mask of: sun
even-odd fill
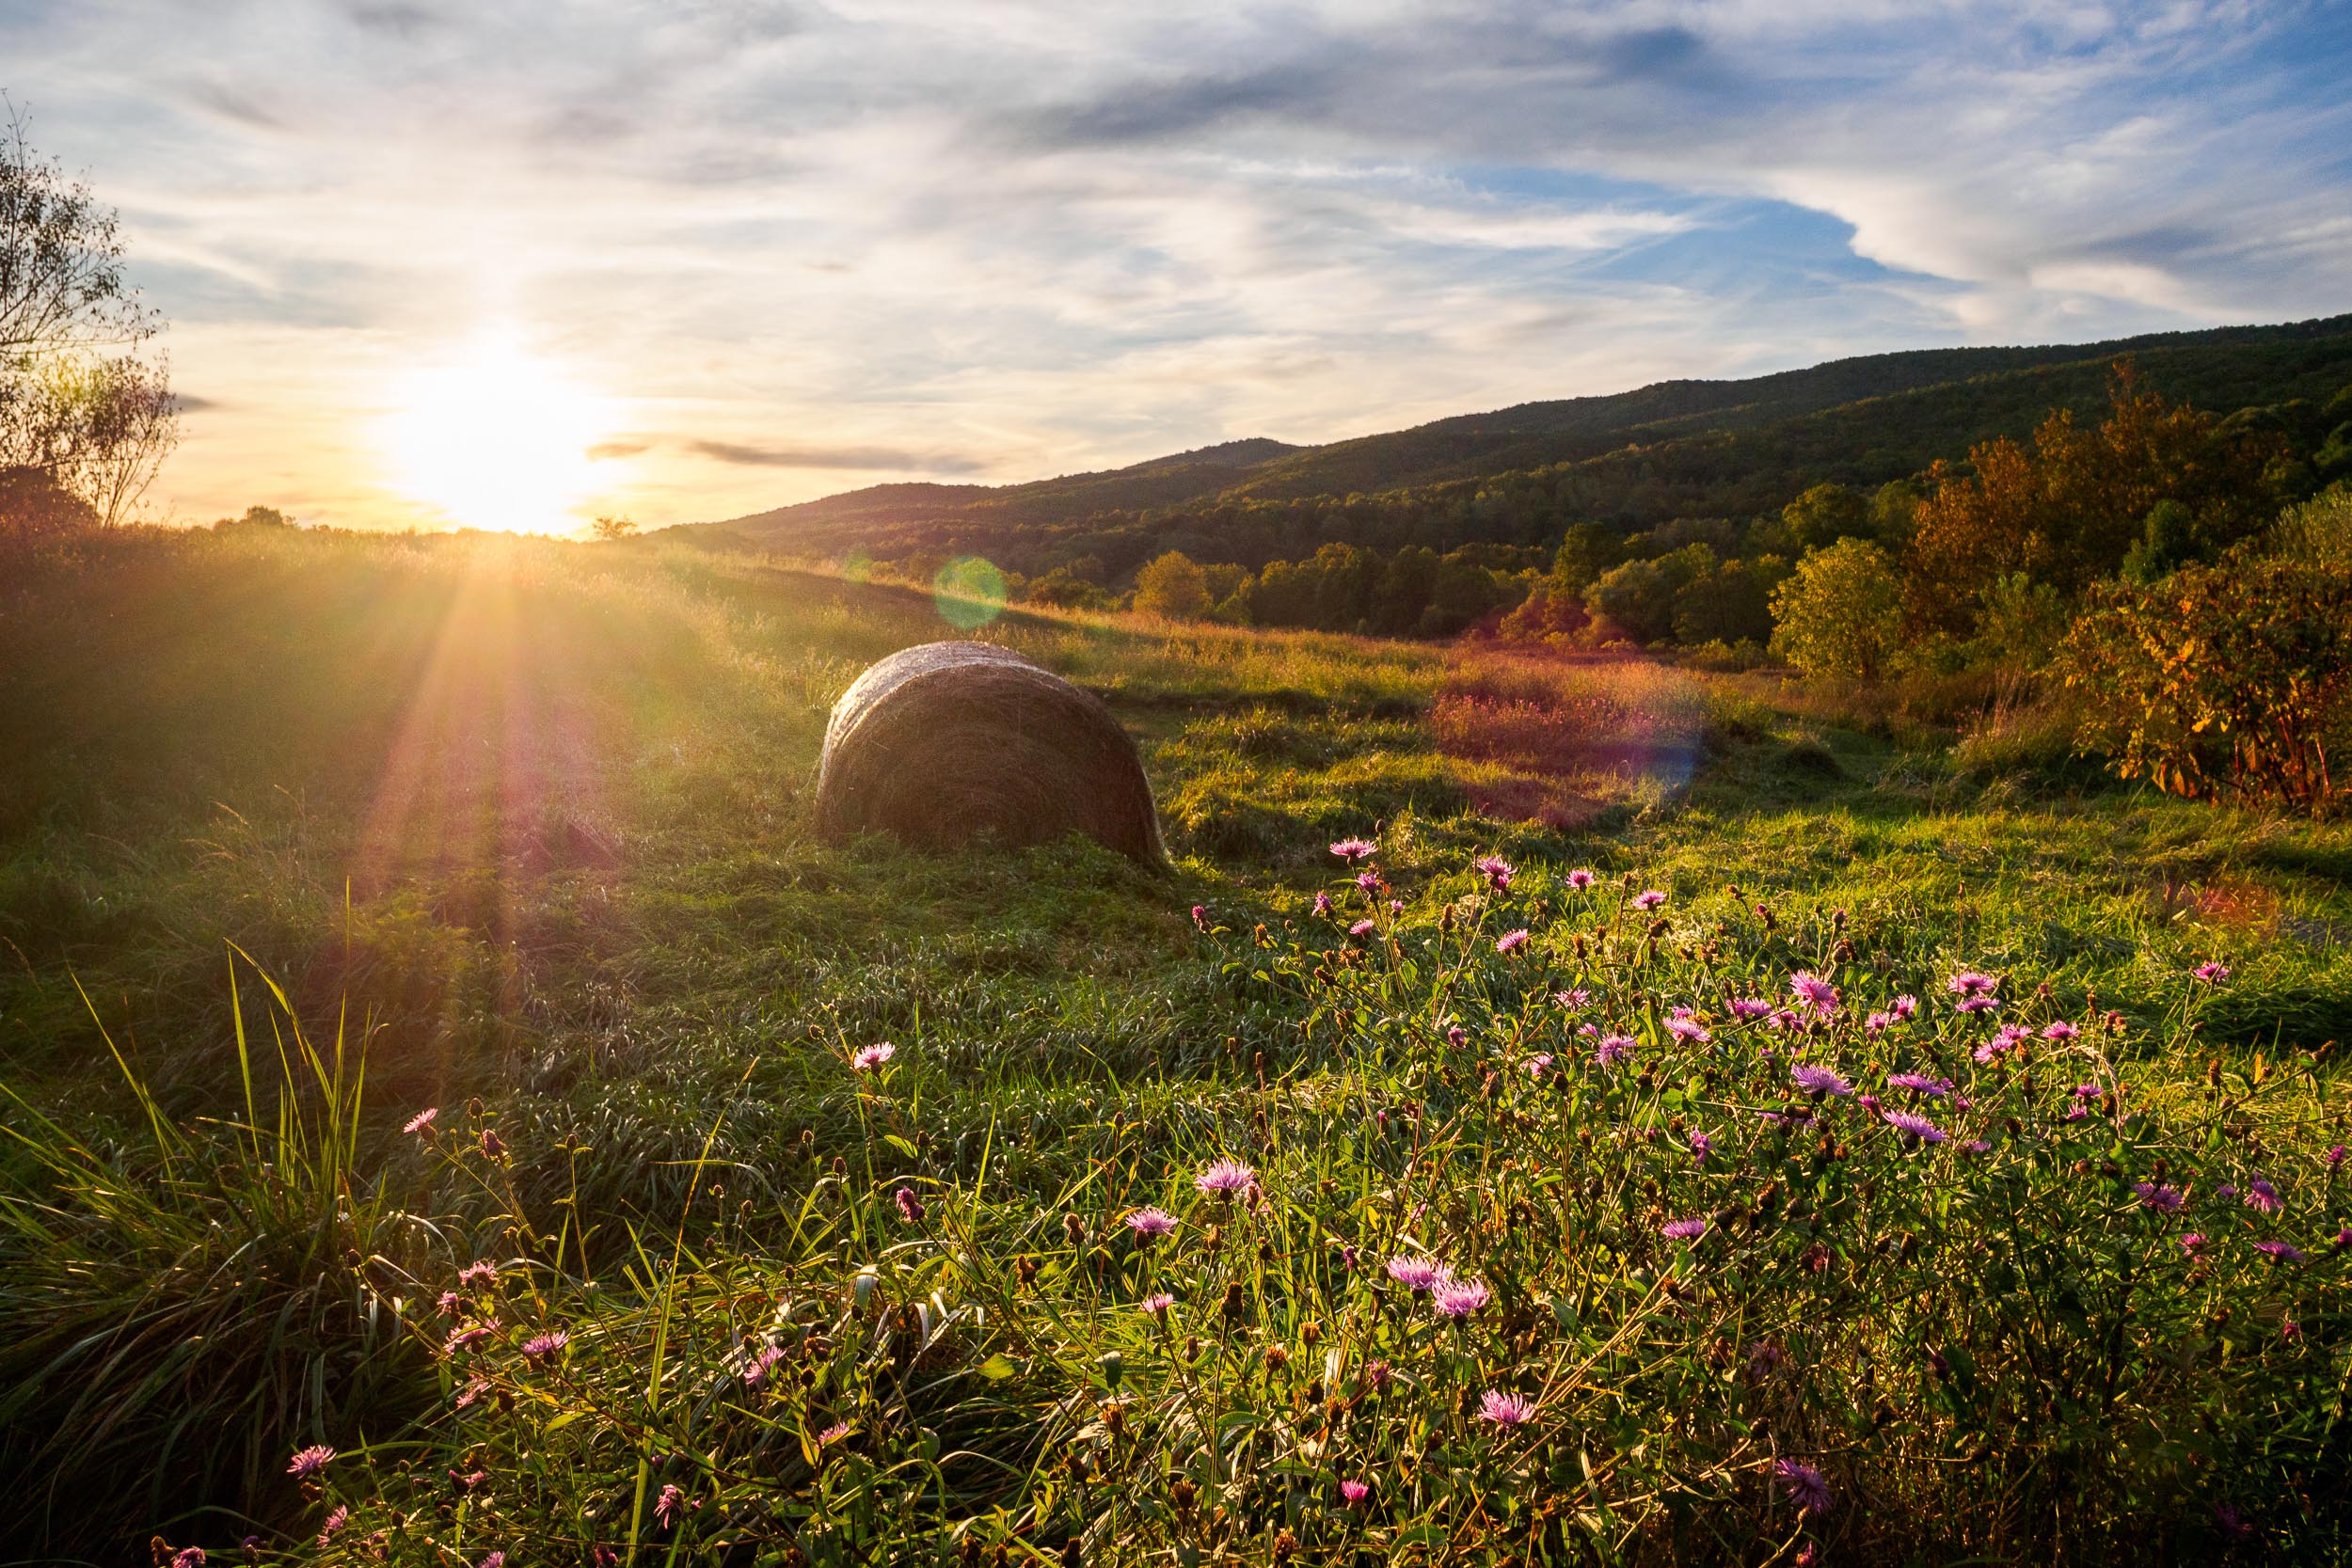
[[[596,488],[591,448],[612,433],[612,402],[556,364],[527,352],[510,333],[481,340],[455,359],[418,367],[399,377],[379,436],[397,488],[467,527],[510,531],[567,531],[579,522],[573,510]]]

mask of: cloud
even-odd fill
[[[981,471],[986,466],[977,459],[949,453],[916,451],[886,447],[854,447],[834,448],[764,445],[707,439],[692,439],[678,443],[684,450],[695,455],[732,465],[795,469],[833,469],[965,474]]]

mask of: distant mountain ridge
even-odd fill
[[[1024,559],[1028,530],[1078,548],[1072,525],[1098,517],[1130,536],[1147,514],[1343,499],[1478,482],[1649,453],[1661,473],[1699,469],[1757,504],[1806,475],[1867,483],[1899,476],[1995,434],[2021,434],[2049,406],[2076,406],[2098,396],[2111,360],[2131,355],[2163,391],[2226,413],[2246,405],[2322,400],[2352,380],[2352,314],[2296,323],[2160,333],[2084,344],[1914,350],[1858,356],[1740,380],[1669,380],[1620,393],[1535,402],[1326,444],[1301,447],[1263,438],[1232,441],[1113,469],[999,486],[908,483],[879,485],[707,525],[775,548],[813,553],[862,548],[878,555],[915,548],[979,548]],[[1606,514],[1610,491],[1601,487],[1594,508]]]

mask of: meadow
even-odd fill
[[[27,1560],[126,1560],[139,1551],[310,1562],[2105,1561],[2127,1553],[2328,1561],[2347,1547],[2352,1106],[2336,1041],[2352,1033],[2352,826],[2234,813],[2119,784],[2010,716],[1936,711],[1892,689],[1081,614],[1006,613],[979,629],[1101,693],[1142,742],[1176,864],[1155,875],[1083,843],[937,859],[814,840],[804,812],[828,705],[867,662],[970,617],[919,591],[686,547],[242,530],[119,532],[16,564],[0,597],[0,1530]]]

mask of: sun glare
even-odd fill
[[[415,499],[436,507],[462,526],[511,531],[568,531],[580,522],[572,510],[590,495],[596,482],[590,449],[612,431],[611,401],[505,337],[486,340],[456,360],[421,367],[400,377],[381,437],[396,486]]]

